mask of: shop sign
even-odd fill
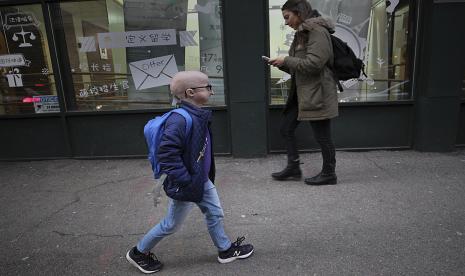
[[[45,95],[41,96],[33,96],[34,107],[36,113],[45,113],[60,112],[58,97],[53,95]]]
[[[97,33],[99,48],[115,48],[138,47],[149,46],[172,45],[177,45],[176,34],[176,29],[165,29],[163,30],[147,30],[139,31],[119,32]]]
[[[9,67],[24,66],[25,64],[25,59],[23,55],[24,54],[10,54],[8,55],[0,55],[0,67]]]
[[[40,23],[36,20],[34,14],[29,12],[19,12],[15,13],[10,13],[5,15],[5,22],[4,26],[7,30],[11,28],[11,27],[22,26],[26,26],[33,25],[37,27]]]

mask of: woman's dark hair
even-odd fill
[[[300,17],[300,19],[304,21],[304,20],[314,16],[313,14],[313,10],[310,4],[307,0],[287,0],[281,9],[282,11],[287,10],[288,10],[294,13]]]
[[[303,21],[309,18],[321,16],[317,10],[313,10],[310,4],[307,0],[287,0],[281,8],[282,11],[287,10],[292,12],[296,14]],[[298,48],[304,45],[308,39],[308,31],[302,31],[296,33],[296,41]]]

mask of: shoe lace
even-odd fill
[[[157,261],[158,263],[158,260],[155,254],[151,252],[150,252],[146,255],[147,257],[150,261]]]
[[[235,247],[239,247],[241,244],[245,239],[245,238],[243,235],[242,237],[238,237],[236,241],[234,243],[233,241],[233,246]]]

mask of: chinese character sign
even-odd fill
[[[99,48],[115,48],[138,47],[149,46],[172,45],[177,45],[176,33],[176,29],[166,29],[164,30],[151,30],[137,31],[121,32],[99,33],[97,34],[98,38]]]

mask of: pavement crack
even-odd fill
[[[374,160],[368,157],[366,157],[366,159],[373,163],[376,167],[385,173],[389,176],[397,180],[398,181],[402,182],[402,179],[397,177],[397,175],[396,174],[392,174],[389,170],[384,167],[380,165]]]
[[[80,201],[80,197],[75,192],[75,199],[72,201],[66,204],[57,210],[53,212],[49,215],[44,218],[34,225],[28,228],[24,231],[19,234],[16,238],[11,241],[11,242],[15,242],[22,238],[25,234],[29,232],[35,230],[33,229],[39,228],[41,224],[48,221],[57,214],[59,213],[70,206]]]
[[[53,212],[49,215],[44,218],[37,223],[23,231],[14,239],[10,242],[16,242],[22,238],[25,234],[35,229],[40,227],[43,223],[48,221],[54,217],[56,215],[71,206],[79,202],[80,202],[80,193],[93,190],[93,189],[104,186],[110,184],[114,184],[133,180],[139,178],[137,177],[129,177],[125,178],[116,180],[108,181],[79,190],[72,193],[74,197],[74,200],[68,203],[67,203],[60,208]],[[54,192],[56,191],[50,190],[44,190],[47,192]]]
[[[90,237],[108,238],[115,238],[115,237],[119,238],[123,238],[125,236],[120,234],[108,235],[92,233],[77,234],[73,233],[66,233],[54,230],[52,232],[57,234],[61,236],[65,236],[80,237],[85,237],[92,236]]]
[[[138,233],[130,233],[126,235],[128,236],[134,236],[139,237],[146,234],[146,232],[142,232]]]
[[[92,190],[96,188],[97,188],[108,185],[109,184],[116,184],[118,183],[131,181],[137,179],[141,177],[127,177],[127,178],[115,180],[108,181],[98,184],[82,189],[75,192],[75,193],[79,193]]]

